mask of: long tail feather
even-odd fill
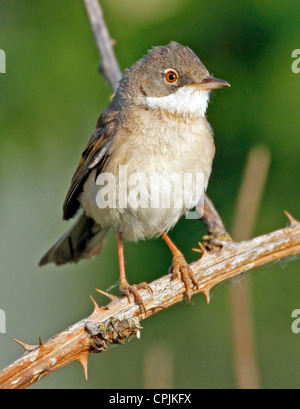
[[[60,265],[71,262],[76,262],[83,258],[89,258],[98,255],[101,251],[104,245],[106,236],[108,235],[109,227],[104,229],[83,213],[82,213],[71,227],[45,254],[40,261],[39,266],[54,262],[56,265]]]

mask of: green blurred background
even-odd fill
[[[0,334],[0,369],[22,354],[21,348],[11,340],[15,338],[31,344],[37,343],[39,335],[44,340],[91,313],[90,293],[102,305],[108,301],[93,289],[106,289],[115,284],[112,292],[118,293],[118,264],[115,238],[111,235],[104,251],[99,258],[58,268],[53,265],[37,268],[38,259],[70,224],[62,221],[62,203],[81,152],[95,126],[98,115],[107,105],[112,90],[97,71],[99,59],[91,29],[81,0],[24,1],[0,0],[0,49],[5,50],[7,59],[6,74],[0,74],[0,219],[1,243],[0,308],[6,312],[6,334]],[[241,0],[154,0],[101,0],[110,34],[116,41],[115,51],[122,69],[128,67],[155,45],[162,45],[174,40],[189,46],[198,54],[211,73],[230,82],[231,88],[213,93],[208,111],[208,118],[215,132],[216,154],[208,191],[230,232],[234,217],[236,202],[248,153],[254,145],[263,144],[271,151],[271,166],[254,234],[259,235],[288,225],[283,211],[288,210],[296,217],[300,217],[299,161],[300,147],[300,75],[291,71],[291,52],[300,46],[300,8],[298,0],[255,0],[248,2]],[[140,388],[156,386],[154,374],[166,371],[166,386],[178,388],[233,388],[237,387],[233,361],[231,319],[228,294],[229,282],[212,289],[211,301],[208,306],[202,294],[193,297],[190,308],[183,302],[144,321],[141,340],[135,339],[104,354],[92,355],[89,360],[89,380],[85,382],[80,364],[73,363],[38,382],[33,388]],[[255,343],[261,388],[300,388],[300,335],[291,333],[292,311],[300,307],[300,258],[269,265],[247,274],[246,279],[251,281]],[[171,262],[171,256],[163,241],[159,239],[136,244],[126,243],[125,248],[127,274],[130,282],[151,281],[166,273]],[[190,262],[198,256],[191,250],[206,231],[200,221],[182,219],[170,234]]]

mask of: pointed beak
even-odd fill
[[[196,87],[201,90],[206,90],[217,89],[221,88],[230,87],[230,85],[228,82],[221,79],[215,78],[216,77],[206,76],[200,83],[196,83],[192,84],[191,85]]]

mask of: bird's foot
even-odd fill
[[[178,255],[174,255],[172,265],[170,269],[170,271],[172,275],[172,279],[180,279],[184,284],[186,290],[186,294],[188,305],[189,305],[191,297],[191,284],[198,288],[198,283],[193,271],[192,270],[189,266],[183,255],[179,252],[178,251]]]
[[[224,247],[230,243],[232,243],[232,239],[231,238],[228,234],[224,235],[221,235],[210,234],[203,236],[202,241],[203,239],[203,246],[209,251],[213,251],[222,249]]]
[[[139,290],[141,289],[150,290],[151,294],[153,292],[151,288],[147,282],[142,282],[138,284],[134,285],[131,285],[127,282],[124,283],[120,285],[120,290],[121,294],[127,297],[129,303],[131,302],[130,295],[133,295],[136,303],[137,303],[143,312],[146,313],[146,308],[143,301],[141,295],[140,297]]]

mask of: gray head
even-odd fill
[[[159,98],[168,96],[177,92],[180,88],[191,86],[200,90],[207,90],[229,86],[227,82],[209,76],[209,72],[196,55],[191,49],[176,42],[172,42],[166,46],[158,46],[149,51],[148,54],[138,61],[132,66],[126,70],[117,90],[116,96],[119,101],[130,104],[135,103],[146,98]]]

